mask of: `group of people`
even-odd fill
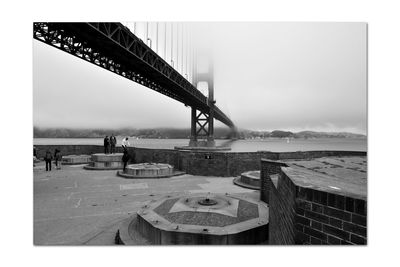
[[[105,136],[104,141],[104,153],[107,154],[113,154],[115,153],[115,149],[117,142],[116,138],[113,134],[109,137],[110,136]],[[127,149],[130,145],[128,139],[130,138],[126,137],[122,140],[121,144],[124,151],[127,151]]]
[[[47,150],[45,154],[44,159],[46,166],[46,171],[51,171],[52,165],[52,161],[54,160],[55,161],[56,169],[61,169],[61,165],[62,155],[60,150],[55,148],[54,155],[49,151],[51,150]],[[109,138],[107,135],[104,139],[104,153],[107,154],[113,154],[115,153],[115,149],[117,142],[116,137],[112,134]],[[124,163],[124,171],[130,159],[129,153],[128,152],[128,148],[130,144],[128,140],[130,138],[126,137],[122,140],[121,144],[123,149],[123,155],[122,160]],[[37,156],[37,150],[35,146],[33,152],[34,156],[34,160]]]
[[[51,171],[52,164],[52,160],[54,159],[56,167],[56,169],[61,169],[61,165],[62,155],[60,150],[59,149],[55,149],[54,156],[54,158],[50,150],[47,150],[44,158],[46,166],[46,171]]]
[[[104,153],[107,154],[113,154],[115,153],[115,149],[117,142],[116,137],[112,134],[109,138],[107,135],[104,139]]]
[[[107,135],[104,139],[104,153],[107,154],[113,154],[115,153],[115,149],[117,142],[116,137],[112,134],[109,138]],[[129,139],[130,138],[126,137],[122,140],[121,145],[123,149],[123,155],[122,160],[124,164],[124,166],[123,170],[125,171],[125,169],[130,158],[128,151],[128,147],[130,146]]]

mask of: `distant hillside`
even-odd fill
[[[361,134],[357,134],[345,132],[323,132],[307,131],[303,131],[295,133],[290,131],[276,130],[271,132],[267,131],[261,131],[239,130],[239,136],[246,139],[253,138],[262,138],[260,139],[267,138],[302,138],[306,139],[311,138],[366,138],[366,136]]]
[[[173,139],[186,139],[190,138],[190,129],[161,128],[147,129],[131,129],[127,128],[117,129],[77,129],[55,128],[42,128],[34,127],[34,138],[101,138],[107,135],[113,134],[117,136],[135,136],[140,138]],[[239,129],[237,137],[241,139],[247,139],[282,138],[351,138],[365,138],[365,135],[343,132],[326,132],[304,131],[294,133],[289,131],[275,130],[271,132],[267,131],[255,131],[243,129]],[[232,133],[229,128],[214,128],[214,137],[217,139],[226,139],[230,138]]]
[[[296,138],[365,138],[366,136],[361,134],[357,134],[345,132],[324,132],[304,131],[300,131],[302,132],[295,133],[294,136]]]
[[[151,129],[131,129],[127,128],[121,129],[78,129],[56,128],[42,128],[34,127],[34,138],[101,138],[107,135],[113,134],[117,136],[135,136],[141,138],[150,138],[163,139],[167,138],[172,139],[185,139],[190,138],[190,129],[161,128]],[[214,128],[214,134],[215,138],[222,139],[229,138],[230,134],[230,129],[226,128]]]

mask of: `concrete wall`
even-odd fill
[[[254,170],[261,170],[260,162],[261,158],[274,160],[297,159],[304,159],[321,157],[326,156],[355,156],[360,155],[365,156],[367,152],[329,151],[290,152],[283,153],[262,151],[256,152],[242,152],[238,153],[222,152],[202,152],[180,151],[169,149],[128,148],[129,153],[131,157],[131,162],[142,163],[146,162],[165,163],[171,164],[177,169],[193,175],[216,176],[238,176],[244,172]],[[38,152],[38,158],[43,158],[47,149],[53,153],[56,148],[61,150],[62,155],[83,154],[104,153],[104,146],[96,145],[36,145]],[[122,148],[117,146],[116,151],[122,153]]]
[[[267,160],[262,160],[261,165],[261,185],[262,183],[260,198],[269,204],[270,210],[269,228],[270,232],[269,237],[269,244],[276,245],[307,244],[332,244],[336,245],[343,244],[367,244],[367,200],[346,196],[326,192],[296,185],[286,173],[280,170],[279,163],[275,163]],[[271,179],[270,174],[278,173],[278,181],[274,184]]]
[[[37,158],[42,159],[45,155],[45,154],[48,149],[54,155],[55,148],[60,150],[62,155],[80,155],[84,154],[89,155],[96,153],[104,153],[104,147],[102,146],[88,145],[34,145],[37,149]]]

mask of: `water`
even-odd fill
[[[217,145],[222,145],[231,147],[231,152],[254,152],[262,150],[264,151],[281,152],[301,151],[324,150],[335,150],[358,151],[367,151],[367,139],[351,138],[329,138],[307,139],[289,139],[291,140],[270,138],[268,139],[236,140],[237,141],[221,140],[216,140]],[[146,148],[173,149],[176,146],[184,146],[188,145],[189,139],[129,139],[131,146]],[[103,145],[103,138],[34,138],[34,145]],[[117,138],[118,146],[121,143],[122,137]]]

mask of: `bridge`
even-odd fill
[[[39,22],[33,24],[33,38],[112,72],[174,99],[192,108],[191,117],[191,144],[196,144],[198,138],[206,138],[213,146],[213,118],[217,119],[232,129],[236,129],[233,123],[215,104],[213,93],[213,75],[212,68],[204,78],[209,84],[209,97],[205,96],[197,89],[197,85],[202,76],[197,74],[197,64],[193,55],[191,63],[191,82],[186,78],[175,68],[172,55],[174,46],[173,29],[171,39],[171,63],[167,63],[167,52],[164,53],[164,58],[151,48],[151,39],[145,36],[146,43],[136,35],[126,26],[121,23],[55,23]],[[182,29],[181,46],[183,52],[183,31]],[[166,42],[167,26],[164,33]],[[183,70],[183,53],[181,59]],[[188,68],[186,54],[186,70]],[[159,34],[157,27],[157,39]],[[191,51],[186,48],[187,53]],[[166,51],[166,43],[164,49]]]

